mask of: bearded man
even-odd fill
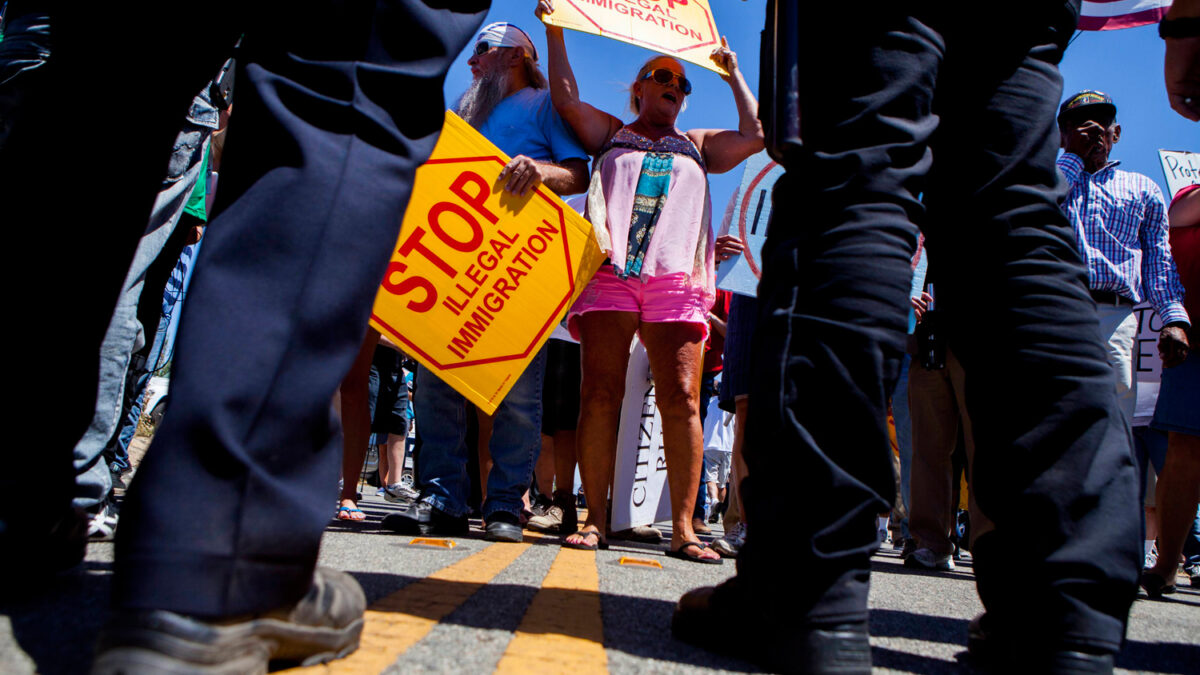
[[[488,25],[479,33],[469,62],[474,79],[457,106],[458,114],[512,158],[500,175],[505,191],[522,197],[541,184],[560,195],[582,192],[588,187],[587,153],[554,109],[544,76],[537,68],[537,51],[526,33],[514,25],[502,21]],[[464,398],[427,369],[418,368],[415,413],[421,421],[422,448],[417,472],[422,495],[408,510],[386,517],[383,526],[404,534],[463,534],[468,528],[467,419]],[[522,496],[529,483],[541,444],[542,388],[547,351],[543,346],[496,411],[489,447],[493,464],[488,475],[482,510],[486,540],[521,542]]]

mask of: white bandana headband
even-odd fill
[[[476,39],[476,43],[485,42],[492,46],[501,47],[521,47],[533,61],[537,61],[537,52],[529,36],[522,30],[513,24],[506,22],[495,22],[483,28]]]

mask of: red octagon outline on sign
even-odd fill
[[[570,300],[575,291],[575,276],[571,260],[564,214],[562,208],[547,195],[544,187],[540,186],[535,191],[536,195],[546,201],[548,205],[558,213],[558,228],[562,238],[564,255],[567,272],[568,285],[566,294],[558,303],[527,346],[519,353],[473,360],[450,364],[441,363],[402,335],[372,311],[371,319],[379,325],[386,328],[391,336],[413,353],[421,356],[439,370],[446,370],[526,358],[556,322],[553,320]],[[479,157],[429,159],[425,165],[488,162],[494,161],[504,166],[508,163],[503,158],[494,156],[483,156]]]
[[[611,30],[606,29],[589,16],[587,11],[574,0],[567,0],[567,3],[573,7],[603,35],[613,35],[660,52],[670,52],[676,54],[712,44],[716,44],[717,39],[715,26],[711,16],[705,8],[699,5],[692,5],[703,13],[711,36],[709,40],[689,46],[672,49]]]
[[[750,199],[759,184],[775,167],[780,166],[773,160],[768,162],[760,172],[752,180],[742,198],[742,202],[738,217],[738,231],[743,242],[749,240],[746,231],[746,221]],[[746,248],[743,252],[744,257],[754,276],[761,280],[761,271],[750,248]]]

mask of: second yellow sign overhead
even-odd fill
[[[722,44],[707,0],[557,0],[553,13],[543,15],[542,20],[548,24],[610,38],[647,48],[700,66],[724,75],[729,73],[709,58],[713,50]]]

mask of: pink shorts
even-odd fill
[[[593,276],[568,313],[567,327],[573,337],[579,340],[579,331],[575,317],[585,313],[595,311],[618,311],[638,314],[641,322],[684,322],[702,325],[706,341],[709,330],[708,315],[715,298],[706,288],[693,285],[685,273],[680,273],[644,279],[620,279],[607,263]]]

